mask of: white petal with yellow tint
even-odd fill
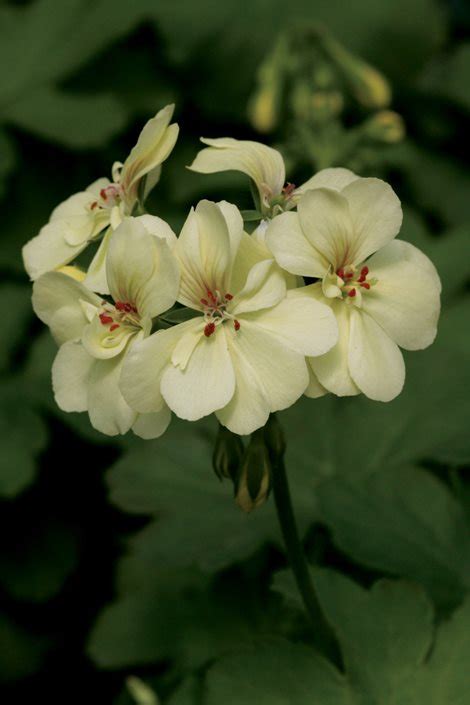
[[[207,174],[231,170],[240,171],[253,179],[261,193],[265,184],[274,195],[280,195],[285,182],[285,170],[284,161],[281,154],[276,150],[258,142],[239,140],[231,138],[219,138],[213,139],[201,138],[201,142],[209,146],[200,151],[193,162],[188,168],[194,171]]]
[[[88,393],[88,410],[91,424],[96,429],[104,434],[112,436],[126,433],[136,421],[137,416],[136,412],[132,410],[124,399],[119,388],[119,382],[124,356],[120,356],[107,360],[95,360],[89,376]]]
[[[301,276],[322,277],[329,267],[329,263],[312,244],[302,229],[298,214],[291,212],[277,215],[270,223],[266,232],[266,243],[279,265],[289,272]]]
[[[250,320],[243,319],[239,330],[235,331],[231,325],[226,327],[230,350],[237,349],[238,356],[243,356],[245,365],[250,366],[269,405],[270,410],[274,411],[286,408],[294,403],[306,389],[309,379],[304,355],[294,351],[279,341],[275,335]]]
[[[163,373],[161,384],[161,392],[169,407],[181,418],[194,421],[211,413],[225,406],[233,396],[235,389],[235,376],[232,363],[228,349],[224,326],[220,325],[209,338],[202,335],[189,360],[184,370],[170,365]]]
[[[311,189],[318,188],[326,188],[340,191],[348,185],[359,178],[358,176],[348,169],[340,167],[334,168],[327,168],[318,172],[302,185],[294,192],[295,196],[300,195]]]
[[[309,358],[309,363],[321,385],[329,391],[339,396],[358,395],[360,391],[353,380],[349,371],[348,360],[350,328],[350,311],[352,307],[342,301],[332,300],[330,304],[338,325],[338,341],[334,347],[324,355]]]
[[[350,184],[343,189],[342,194],[347,200],[353,226],[354,237],[346,261],[339,264],[359,264],[369,256],[391,241],[399,232],[402,222],[402,211],[400,201],[391,187],[384,181],[374,178],[360,178]]]
[[[106,276],[106,262],[109,246],[113,232],[112,228],[108,228],[98,247],[92,260],[88,268],[85,279],[85,285],[90,289],[101,294],[105,295],[109,294],[109,288]]]
[[[132,431],[138,436],[146,440],[157,438],[161,436],[167,429],[171,420],[171,413],[166,403],[161,410],[157,412],[146,414],[139,414],[132,427]]]
[[[403,387],[405,378],[405,367],[402,354],[397,345],[374,320],[368,314],[351,306],[350,323],[350,332],[348,362],[351,375],[359,389],[371,399],[385,402],[390,401],[400,393]]]
[[[328,390],[324,387],[320,383],[310,364],[310,360],[307,360],[308,365],[309,377],[309,383],[307,388],[304,393],[306,397],[313,398],[319,398],[324,395],[328,393]]]
[[[301,287],[303,288],[289,290],[285,299],[272,308],[254,313],[242,318],[243,324],[246,318],[274,336],[278,341],[294,351],[307,356],[314,356],[323,355],[335,345],[338,339],[338,326],[334,315],[330,307],[318,301],[316,297],[311,294],[312,287]]]
[[[106,264],[106,271],[109,288],[114,300],[130,303],[137,308],[139,316],[152,318],[169,309],[175,302],[179,287],[179,271],[178,264],[168,245],[166,240],[149,233],[140,219],[134,218],[126,218],[114,233],[111,239]]]
[[[88,409],[88,385],[91,370],[95,361],[85,350],[80,342],[69,341],[61,346],[55,358],[52,368],[52,382],[55,399],[59,407],[65,412],[82,412]]]
[[[34,283],[32,300],[33,308],[36,314],[51,330],[53,336],[57,343],[61,344],[67,341],[80,338],[84,328],[88,323],[88,319],[84,309],[80,302],[84,301],[99,309],[102,300],[89,290],[81,283],[63,273],[55,272],[50,272],[43,275]]]
[[[399,346],[409,350],[423,349],[432,343],[436,335],[440,308],[440,293],[441,287],[438,275],[431,261],[413,245],[399,240],[394,240],[369,259],[367,263],[372,276],[378,279],[377,284],[371,288],[363,298],[363,310],[370,314],[374,319]]]
[[[349,211],[348,202],[344,196],[335,190],[323,188],[307,191],[298,204],[298,214],[302,230],[312,247],[316,249],[328,264],[323,274],[327,271],[329,265],[332,265],[334,270],[344,264],[349,263],[349,258],[351,243],[354,237],[353,232],[353,225]],[[348,188],[358,182],[354,182]]]
[[[161,394],[160,387],[161,377],[164,370],[169,363],[175,346],[188,327],[189,321],[165,330],[158,331],[144,340],[136,342],[131,346],[127,352],[123,366],[120,382],[120,387],[123,394],[130,406],[140,413],[148,413],[160,411],[165,402]]]
[[[279,303],[286,295],[286,283],[284,278],[272,259],[268,259],[258,263],[253,266],[248,275],[245,285],[241,291],[236,294],[234,298],[229,310],[233,315],[238,316],[244,313],[255,311],[272,307]]]

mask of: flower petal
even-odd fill
[[[340,191],[359,177],[348,169],[339,167],[337,168],[327,168],[318,172],[298,188],[295,192],[295,196],[300,195],[311,189],[318,188],[326,188]]]
[[[195,210],[191,210],[180,234],[175,251],[181,267],[181,285],[179,298],[180,302],[192,308],[201,309],[200,298],[207,296],[207,290],[213,291],[223,289],[222,293],[226,293],[229,280],[232,261],[231,245],[228,225],[218,204],[205,200],[199,202]]]
[[[134,343],[127,352],[123,366],[120,382],[121,391],[129,405],[140,413],[148,413],[160,411],[165,403],[160,391],[161,375],[170,361],[172,353],[178,341],[192,323],[191,320],[168,329],[158,331],[145,339]]]
[[[347,262],[342,262],[339,264],[358,264],[392,240],[399,232],[402,221],[402,211],[400,201],[391,187],[382,180],[373,178],[360,178],[350,184],[343,189],[342,194],[347,200],[353,225],[354,238],[351,245]]]
[[[88,409],[88,382],[91,370],[95,361],[85,350],[79,342],[70,341],[60,346],[52,367],[52,381],[55,399],[60,409],[67,412],[82,412]]]
[[[369,290],[363,298],[363,308],[385,331],[390,338],[401,347],[410,350],[423,349],[432,343],[436,335],[440,308],[440,282],[437,272],[429,259],[413,245],[399,240],[394,240],[369,259],[367,263],[372,276],[378,279],[377,284]]]
[[[280,195],[285,182],[285,169],[283,157],[277,150],[260,143],[252,141],[237,140],[232,138],[221,138],[213,139],[201,138],[201,142],[209,146],[200,151],[193,162],[188,168],[194,171],[207,174],[232,170],[239,171],[249,176],[256,183],[261,195],[265,184],[273,195]]]
[[[107,279],[110,291],[115,301],[128,302],[136,306],[140,316],[152,318],[169,309],[175,302],[179,287],[179,270],[177,262],[166,241],[148,232],[142,220],[134,218],[126,218],[113,234],[110,244],[106,264]]]
[[[307,191],[301,199],[298,205],[298,213],[301,227],[308,241],[335,270],[348,261],[350,244],[353,238],[353,227],[346,198],[334,189],[319,188]],[[327,271],[323,269],[321,276]]]
[[[179,129],[178,124],[169,125],[174,111],[174,105],[167,105],[146,123],[140,134],[137,142],[131,151],[122,168],[121,175],[121,182],[127,195],[135,199],[137,182],[145,175],[158,168],[167,158],[171,152],[177,140]],[[155,185],[155,179],[151,185]]]
[[[281,343],[287,347],[303,355],[312,356],[323,355],[335,345],[338,339],[338,326],[334,315],[330,307],[318,301],[316,297],[311,294],[312,287],[301,287],[303,288],[289,290],[285,299],[272,308],[248,315],[248,319],[273,335]],[[241,320],[245,321],[246,315]]]
[[[121,323],[117,328],[111,331],[110,325],[103,325],[99,317],[95,315],[89,324],[84,327],[81,339],[82,343],[88,354],[97,359],[106,360],[120,355],[134,336],[143,334],[134,326],[126,325]]]
[[[178,367],[170,366],[163,373],[161,384],[161,392],[169,407],[181,418],[194,421],[225,406],[233,396],[235,388],[235,375],[227,344],[224,326],[220,325],[210,337],[201,336],[199,343],[195,348],[184,370]]]
[[[387,334],[368,314],[351,306],[348,362],[351,375],[354,381],[363,393],[370,398],[379,401],[389,401],[396,397],[402,390],[405,378],[405,367],[402,354],[398,347]]]
[[[251,367],[271,411],[275,411],[289,407],[302,395],[308,385],[308,371],[304,356],[294,351],[279,341],[277,337],[252,321],[244,319],[239,330],[235,331],[231,326],[226,327],[228,341],[231,352],[236,349],[236,353],[244,358],[244,366]]]
[[[323,356],[309,358],[309,363],[321,385],[338,396],[347,396],[359,394],[360,391],[352,379],[348,365],[348,358],[350,327],[350,311],[351,307],[341,301],[331,300],[327,302],[332,309],[337,321],[339,337],[336,345]]]
[[[50,272],[41,276],[34,284],[32,302],[35,313],[49,327],[54,338],[59,345],[67,341],[80,338],[84,328],[89,322],[84,308],[81,302],[86,302],[98,308],[101,304],[101,299],[89,290],[81,283],[63,273],[55,272]]]
[[[237,316],[244,313],[255,311],[272,307],[279,303],[286,296],[286,283],[282,274],[272,259],[268,259],[258,263],[253,266],[249,273],[244,287],[235,297],[230,308],[232,314]]]
[[[302,229],[298,213],[288,212],[276,216],[270,223],[266,232],[266,243],[279,265],[292,274],[315,277],[323,277],[329,266],[329,262],[312,244]]]
[[[310,360],[308,360],[309,382],[308,386],[304,393],[306,397],[313,398],[318,398],[328,393],[328,390],[324,387],[320,383],[310,364]]]
[[[136,412],[131,409],[124,399],[119,388],[119,381],[125,354],[108,360],[95,360],[89,376],[88,385],[88,409],[91,423],[94,428],[107,435],[112,436],[126,433],[135,423],[137,416]]]
[[[91,290],[99,293],[105,295],[109,294],[109,288],[106,276],[106,263],[110,241],[113,234],[112,228],[108,228],[98,247],[92,260],[88,268],[84,282],[87,287]]]
[[[166,403],[161,410],[157,412],[146,414],[139,414],[135,422],[132,427],[132,431],[138,436],[146,440],[160,437],[167,429],[171,420],[171,413]]]

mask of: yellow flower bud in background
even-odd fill
[[[269,495],[271,483],[271,471],[268,451],[264,442],[263,429],[253,434],[250,442],[247,448],[236,484],[235,493],[235,499],[236,503],[244,512],[249,513],[263,504]]]
[[[391,144],[398,143],[404,139],[406,131],[404,120],[398,113],[388,110],[384,110],[376,113],[365,122],[363,128],[365,134],[369,137],[375,140]]]
[[[248,118],[255,129],[259,132],[264,133],[268,133],[274,130],[277,125],[278,111],[278,99],[271,87],[266,86],[255,93],[250,102],[248,108]]]

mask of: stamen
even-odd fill
[[[337,271],[337,275],[342,279],[346,278],[345,277],[345,273],[343,268],[339,268]]]
[[[356,296],[356,290],[357,289],[353,288],[349,291],[348,291],[347,295],[352,298]]]
[[[212,322],[208,322],[210,323],[207,323],[204,329],[204,334],[206,337],[210,337],[215,331],[215,324]]]
[[[361,287],[365,288],[365,289],[369,290],[371,285],[369,284],[371,283],[365,282],[361,282]]]
[[[108,324],[113,323],[113,318],[110,316],[104,313],[100,313],[99,316],[100,320],[103,325],[107,325]]]
[[[107,195],[105,187],[100,190],[100,196],[103,200],[107,200]]]
[[[207,306],[209,305],[207,299],[203,298],[202,299],[201,297],[200,302],[203,306]]]
[[[240,323],[239,321],[235,319],[234,322],[234,327],[235,331],[238,331],[240,328]]]
[[[110,332],[111,332],[120,327],[120,325],[116,323],[114,323],[110,328]]]
[[[99,202],[95,201],[91,204],[90,208],[91,210],[95,209],[98,205],[98,203]]]
[[[369,268],[367,266],[363,266],[361,270],[361,276],[367,276],[367,275],[369,272]]]
[[[233,295],[229,294],[231,293],[226,293],[225,295],[225,299],[229,301],[231,301],[233,299]]]

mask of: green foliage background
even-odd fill
[[[168,705],[393,705],[463,705],[468,701],[470,648],[469,421],[469,293],[470,175],[464,163],[463,147],[470,106],[470,17],[464,1],[389,0],[254,0],[250,3],[177,0],[35,0],[31,2],[0,2],[0,197],[1,201],[0,456],[0,679],[6,702],[131,703],[123,684],[130,673],[143,678]],[[174,421],[164,438],[148,443],[132,437],[111,440],[94,432],[84,416],[62,414],[54,405],[49,380],[55,345],[30,312],[30,287],[21,265],[20,246],[36,233],[57,203],[108,171],[112,161],[125,157],[144,121],[166,103],[176,101],[181,136],[153,196],[152,209],[178,229],[190,205],[202,197],[227,199],[250,208],[245,181],[235,174],[207,178],[184,170],[198,149],[198,136],[265,139],[248,126],[247,109],[256,70],[283,28],[315,21],[323,23],[345,46],[385,73],[393,87],[393,107],[405,118],[408,134],[405,142],[388,148],[380,170],[390,179],[406,207],[402,237],[420,246],[433,260],[442,276],[444,305],[438,339],[430,349],[407,356],[407,383],[402,396],[386,406],[362,398],[305,400],[280,415],[288,440],[287,464],[295,503],[320,598],[341,647],[341,665],[328,664],[310,645],[310,630],[286,566],[272,501],[249,517],[234,507],[229,486],[218,483],[209,464],[215,425],[212,419],[190,425]]]

